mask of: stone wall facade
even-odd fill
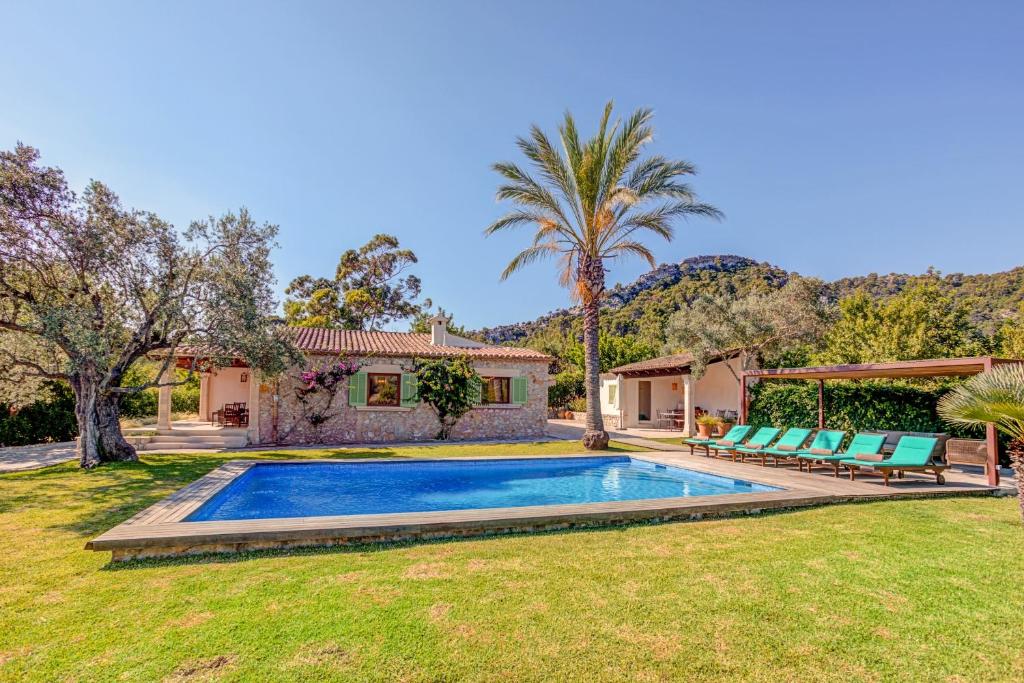
[[[260,385],[259,398],[259,443],[304,444],[378,443],[434,440],[439,428],[436,415],[426,403],[417,403],[415,407],[391,407],[349,406],[347,386],[339,391],[325,413],[329,418],[316,429],[304,415],[295,391],[301,386],[298,369],[283,375],[276,383]],[[500,360],[470,360],[482,376],[522,376],[527,378],[527,401],[524,405],[508,404],[475,407],[458,422],[451,435],[454,440],[544,437],[547,422],[548,366],[546,361]],[[413,358],[377,358],[357,358],[363,372],[412,372]],[[278,397],[276,415],[274,409],[275,390]]]

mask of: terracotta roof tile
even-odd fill
[[[431,344],[431,334],[373,331],[361,331],[315,328],[294,327],[285,329],[294,336],[292,341],[300,351],[316,354],[332,354],[347,353],[359,355],[439,357],[466,356],[483,359],[505,359],[549,362],[552,357],[534,350],[525,348],[484,345],[476,348]]]
[[[694,359],[693,355],[688,353],[668,355],[628,364],[611,369],[609,373],[624,374],[650,372],[661,372],[672,371],[687,372]],[[719,362],[726,358],[733,358],[738,354],[738,350],[732,350],[710,357],[709,362]]]
[[[609,372],[617,374],[623,374],[635,372],[653,371],[678,369],[682,370],[689,367],[693,360],[692,354],[684,354],[686,353],[659,357],[643,361],[635,362],[611,369]]]

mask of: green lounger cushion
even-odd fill
[[[752,428],[747,425],[734,425],[724,436],[705,439],[699,438],[684,438],[683,443],[698,445],[712,444],[720,440],[729,440],[735,442],[740,442]]]
[[[846,434],[844,431],[834,430],[820,430],[807,448],[798,450],[797,455],[814,455],[809,452],[812,449],[819,449],[830,450],[834,452],[838,451]]]
[[[890,457],[878,462],[863,461],[850,457],[840,460],[841,464],[846,464],[873,467],[888,467],[893,468],[908,467],[924,467],[930,464],[931,456],[938,439],[931,437],[903,436],[900,440],[894,452]]]
[[[749,438],[746,443],[761,444],[764,446],[771,443],[778,435],[781,431],[781,428],[767,427],[762,427],[756,431],[754,435]],[[758,452],[758,449],[751,449],[747,446],[740,445],[723,448],[727,450],[735,450],[739,452],[752,453]],[[712,445],[711,448],[717,448]]]
[[[861,453],[876,453],[880,452],[884,444],[885,436],[880,434],[872,434],[858,433],[854,437],[846,451],[829,456],[813,454],[802,452],[797,456],[806,459],[824,462],[837,462],[847,459],[852,458],[854,454]]]
[[[796,457],[798,450],[811,434],[812,429],[796,428],[791,428],[772,446],[767,448],[759,449],[755,452],[776,456],[785,457]],[[792,450],[778,448],[783,445],[792,447]]]

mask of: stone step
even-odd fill
[[[180,439],[161,441],[156,441],[155,438],[142,446],[143,450],[166,450],[183,449],[187,450],[196,449],[213,449],[236,448],[244,447],[246,444],[246,438],[234,438],[213,440],[200,438],[188,439]]]
[[[183,429],[159,429],[155,431],[158,436],[172,436],[180,438],[188,438],[200,436],[205,437],[215,436],[216,437],[245,437],[248,429],[235,427],[225,428],[211,427],[209,428]]]

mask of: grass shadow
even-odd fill
[[[728,511],[695,519],[689,518],[633,520],[618,522],[606,520],[564,528],[485,533],[474,535],[402,540],[386,542],[302,546],[287,548],[218,553],[212,552],[174,557],[141,559],[121,562],[109,562],[100,569],[113,572],[162,567],[219,564],[234,564],[270,558],[299,557],[333,554],[361,554],[397,551],[409,548],[458,543],[493,541],[510,538],[560,536],[614,532],[623,532],[638,528],[655,527],[672,524],[688,524],[725,521],[739,519],[762,519],[800,513],[837,505],[852,506],[909,502],[918,498],[877,499],[828,502],[792,507],[761,509],[754,512],[742,511]]]
[[[20,480],[30,485],[19,487],[0,503],[0,511],[46,505],[52,499],[72,500],[70,511],[78,513],[73,521],[52,525],[46,528],[69,532],[85,537],[91,537],[119,524],[227,462],[246,458],[246,453],[229,453],[175,454],[144,454],[138,462],[106,464],[94,470],[79,470],[74,463],[24,473]],[[359,451],[332,450],[328,456],[320,453],[277,451],[259,452],[258,459],[268,461],[327,457],[356,460],[373,458],[396,459],[408,457],[387,449]]]

